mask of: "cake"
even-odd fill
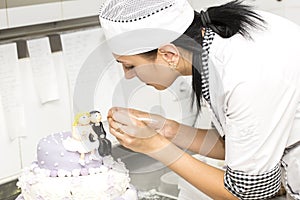
[[[56,133],[47,136],[39,140],[37,147],[37,160],[32,163],[29,167],[24,169],[18,180],[17,185],[21,190],[21,195],[16,199],[33,200],[137,200],[137,192],[130,183],[129,171],[126,168],[125,164],[119,159],[115,160],[111,155],[107,155],[110,150],[106,148],[98,147],[102,144],[107,144],[107,141],[103,143],[103,139],[107,140],[104,136],[94,132],[88,126],[92,126],[89,114],[84,114],[79,116],[76,121],[82,124],[73,124],[73,131]],[[81,140],[73,137],[81,133]],[[102,155],[105,148],[105,155]]]

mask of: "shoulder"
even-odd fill
[[[284,46],[287,46],[287,44],[294,41],[299,44],[300,40],[299,38],[300,30],[300,26],[289,20],[280,16],[264,11],[256,11],[261,17],[264,21],[264,23],[260,22],[257,28],[249,28],[250,37],[244,37],[238,33],[233,36],[229,38],[223,38],[216,34],[213,43],[211,47],[211,51],[217,58],[221,60],[224,55],[232,53],[232,50],[241,47],[250,47],[254,45],[265,49],[268,48],[274,51],[278,49],[278,47]],[[235,53],[239,52],[252,51],[253,54],[258,48],[254,49],[245,49],[239,49]],[[271,41],[273,45],[265,45],[270,43]],[[274,45],[278,46],[274,50]]]
[[[282,17],[263,11],[256,11],[265,21],[264,27],[262,28],[250,29],[249,31],[251,38],[244,37],[239,34],[237,34],[229,38],[223,38],[216,34],[211,46],[209,56],[210,62],[218,73],[223,75],[227,72],[233,75],[241,76],[256,75],[254,73],[263,68],[268,71],[270,66],[278,66],[277,69],[281,69],[280,65],[288,60],[295,63],[298,62],[293,52],[300,52],[300,26]]]

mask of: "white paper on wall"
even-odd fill
[[[0,90],[1,102],[3,109],[5,120],[5,122],[10,139],[14,139],[21,136],[26,136],[25,127],[24,110],[24,106],[22,102],[22,94],[20,82],[20,78],[18,61],[17,54],[16,44],[14,43],[12,44],[0,45]]]
[[[55,65],[57,68],[58,70],[58,68],[65,69],[63,57],[63,52],[61,51],[57,52],[52,53],[52,55],[53,61]],[[72,106],[70,90],[69,88],[67,96],[68,102],[69,100],[68,106],[70,106],[69,109],[70,119],[73,119],[73,117],[71,113],[72,113],[72,109],[71,104]],[[68,73],[64,70],[61,70],[65,73],[61,73],[60,76],[67,77],[66,73]],[[57,77],[60,79],[63,79],[59,77]],[[66,79],[64,78],[63,78],[64,80]],[[59,84],[61,84],[60,82]]]
[[[92,28],[94,29],[82,30],[78,31],[61,35],[62,41],[64,60],[70,86],[70,92],[72,98],[74,91],[76,80],[81,68],[86,60],[93,51],[101,44],[104,39],[103,31],[99,28]]]
[[[32,70],[34,81],[35,86],[41,102],[42,104],[59,99],[58,81],[57,80],[56,73],[49,43],[48,38],[42,38],[40,39],[36,39],[28,41],[28,45],[30,57],[30,63]]]

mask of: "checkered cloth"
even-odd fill
[[[271,170],[262,174],[256,175],[251,175],[241,171],[237,171],[232,169],[228,166],[225,174],[224,179],[225,188],[229,191],[234,195],[240,199],[246,200],[263,199],[271,198],[273,196],[277,193],[281,186],[281,168],[279,163]]]
[[[210,104],[209,84],[209,72],[208,65],[209,53],[210,45],[211,45],[214,38],[215,34],[210,28],[206,28],[205,33],[203,39],[202,45],[203,51],[201,55],[202,67],[201,74],[202,84],[201,82],[202,94],[203,98]]]

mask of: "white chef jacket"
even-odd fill
[[[210,48],[209,57],[209,86],[213,118],[213,122],[221,136],[225,135],[225,148],[226,152],[225,159],[226,163],[231,170],[245,173],[249,175],[257,175],[269,172],[279,165],[281,159],[285,148],[290,145],[300,141],[300,27],[293,23],[281,17],[265,12],[258,12],[266,22],[265,28],[260,30],[254,29],[250,30],[251,39],[246,38],[239,34],[227,39],[221,38],[217,33]]]

